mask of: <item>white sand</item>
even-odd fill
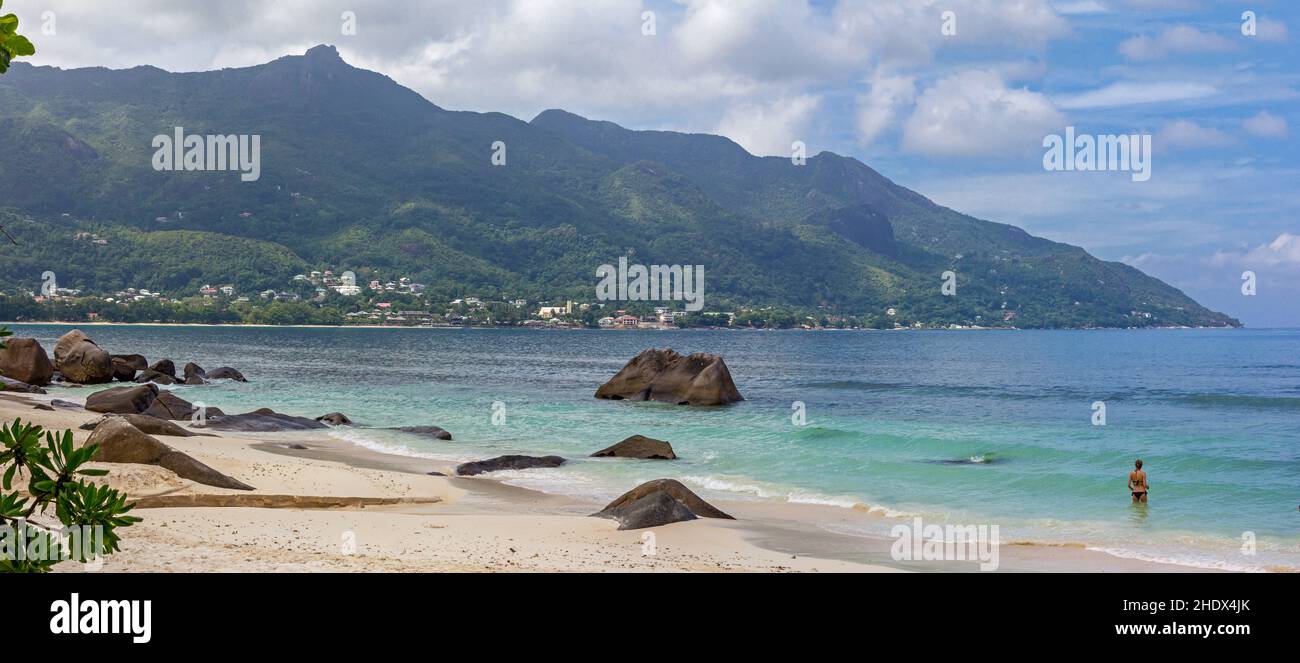
[[[103,571],[800,571],[891,571],[883,567],[792,555],[762,548],[749,541],[754,532],[746,522],[703,519],[640,531],[618,531],[614,521],[580,515],[593,509],[479,478],[445,478],[425,475],[421,462],[351,447],[336,440],[305,435],[293,439],[312,448],[304,453],[286,449],[287,437],[279,433],[260,440],[246,437],[158,437],[164,443],[256,488],[256,494],[313,496],[411,498],[422,503],[333,509],[213,507],[136,509],[143,522],[121,531],[122,551],[108,558]],[[158,467],[116,464],[96,464],[111,471],[105,481],[135,496],[241,493],[194,484]],[[100,415],[82,411],[33,409],[33,403],[50,401],[50,396],[0,395],[0,421],[11,422],[16,416],[52,429],[72,429],[79,444],[89,436],[77,426]],[[59,565],[62,571],[82,571],[82,566],[70,563]],[[348,462],[309,457],[328,454]]]

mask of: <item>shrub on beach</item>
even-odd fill
[[[0,426],[0,526],[7,530],[2,536],[9,542],[0,548],[0,572],[48,572],[61,561],[92,562],[119,550],[117,528],[130,526],[142,519],[127,514],[135,507],[123,493],[113,488],[92,483],[88,478],[107,475],[109,471],[85,467],[95,456],[99,446],[90,444],[76,449],[71,430],[59,433],[16,419],[13,423]],[[51,508],[61,527],[36,522],[31,518],[47,515]],[[28,480],[26,493],[12,490],[16,478]],[[65,549],[64,536],[69,533],[72,544]],[[0,327],[0,339],[11,334]]]

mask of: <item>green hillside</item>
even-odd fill
[[[22,245],[0,247],[0,284],[36,290],[43,270],[56,270],[62,286],[107,293],[127,285],[189,295],[204,283],[233,283],[242,291],[284,287],[293,274],[312,269],[405,275],[430,286],[429,295],[593,300],[596,267],[624,256],[642,264],[702,264],[706,271],[706,309],[772,306],[877,317],[893,306],[902,317],[932,323],[1013,323],[1019,326],[1227,325],[1237,323],[1128,266],[1099,261],[1078,248],[1036,238],[1013,226],[982,221],[939,206],[855,160],[823,152],[797,167],[787,159],[754,157],[724,137],[636,131],[551,110],[527,123],[505,115],[446,111],[381,75],[350,67],[332,47],[322,47],[252,68],[175,75],[155,68],[63,70],[17,63],[0,81],[0,204]],[[152,139],[178,126],[191,134],[255,134],[261,137],[261,178],[243,183],[235,172],[158,172],[151,167]],[[958,297],[941,296],[940,275],[950,269],[959,276]],[[493,166],[490,159],[495,140],[507,144],[507,165]],[[79,231],[109,239],[106,246],[75,239]]]

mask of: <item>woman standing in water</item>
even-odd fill
[[[1132,495],[1132,500],[1134,504],[1147,502],[1147,494],[1149,489],[1149,485],[1146,472],[1142,470],[1143,464],[1143,460],[1139,459],[1135,461],[1135,470],[1128,475],[1128,486]]]

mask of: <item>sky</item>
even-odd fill
[[[526,120],[551,107],[636,128],[724,134],[755,154],[790,156],[792,142],[855,157],[892,179],[954,209],[1084,248],[1100,258],[1126,262],[1255,327],[1300,326],[1300,165],[1293,163],[1300,134],[1300,7],[1292,0],[530,0],[123,0],[7,0],[4,10],[16,13],[39,49],[31,63],[63,67],[152,65],[176,72],[254,65],[328,42],[352,65],[384,73],[446,109],[504,112]],[[1151,179],[1137,182],[1126,172],[1046,171],[1044,138],[1064,134],[1069,126],[1079,135],[1150,135]],[[1253,272],[1256,295],[1243,294],[1243,273]]]

